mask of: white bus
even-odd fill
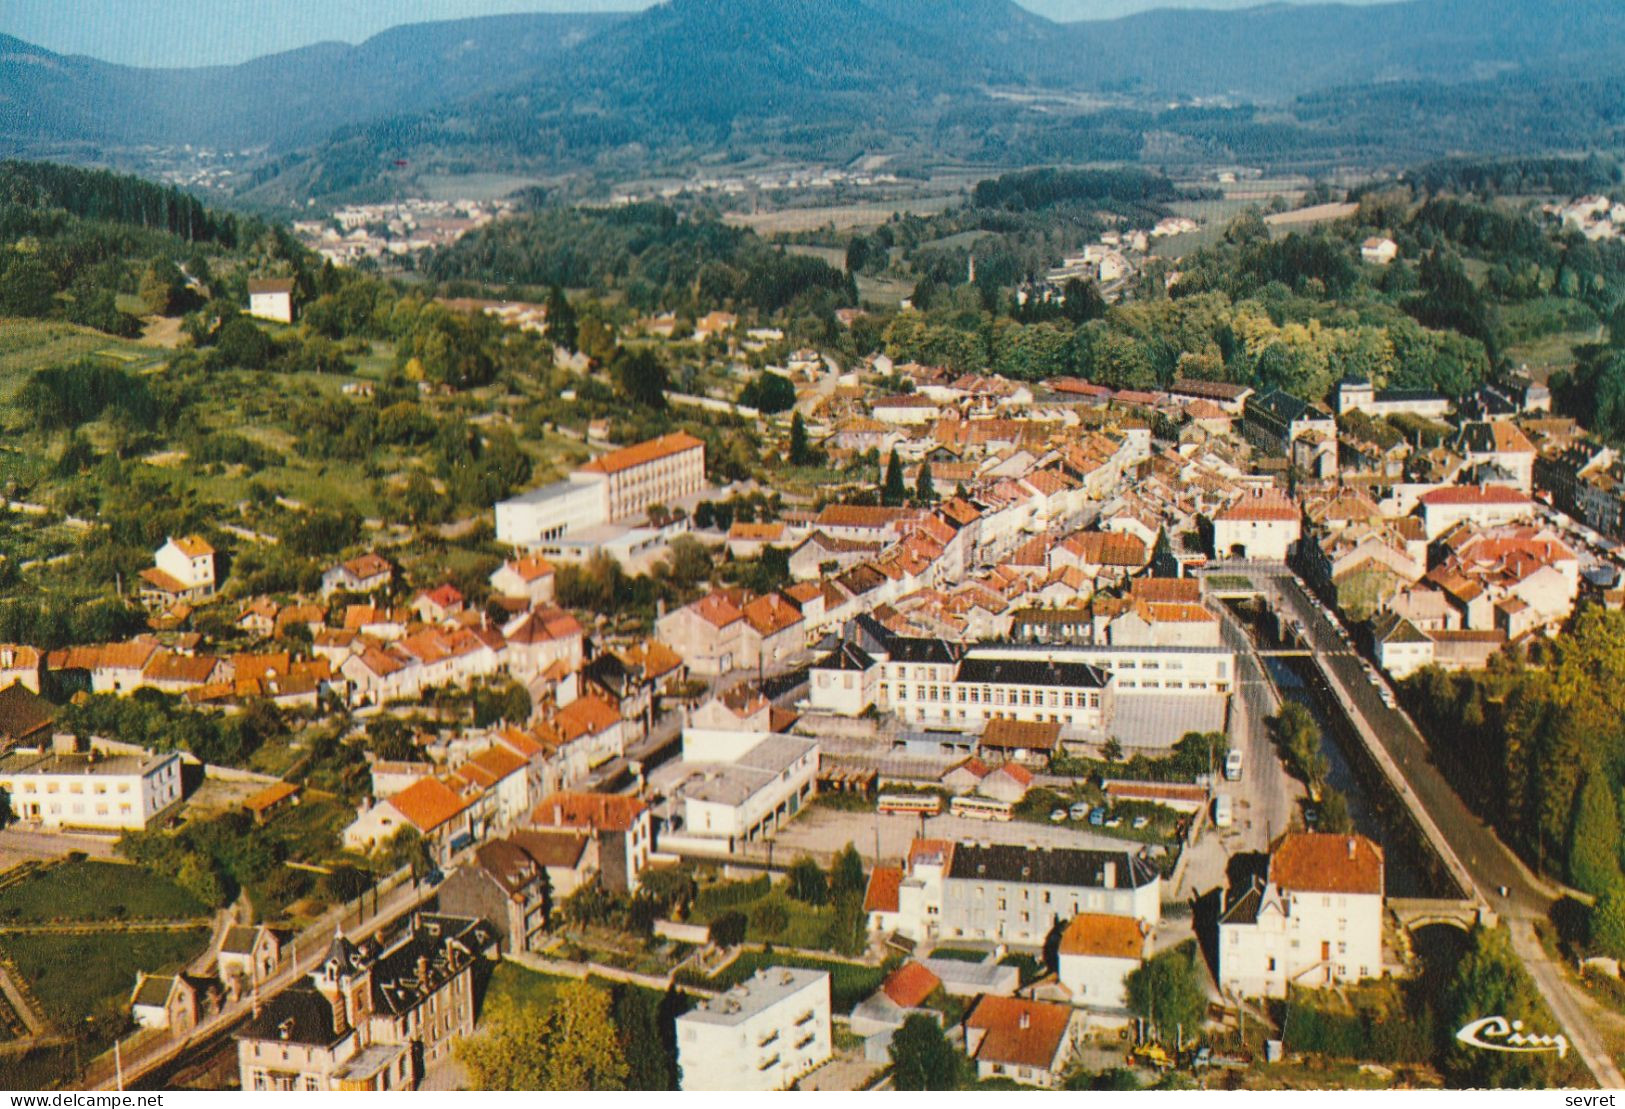
[[[935,816],[942,811],[942,798],[934,794],[881,794],[877,800],[877,810],[881,813],[920,814]]]
[[[981,820],[1010,821],[1014,818],[1012,803],[988,798],[969,796],[954,797],[950,805],[952,815]]]

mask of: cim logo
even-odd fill
[[[1565,1058],[1570,1045],[1562,1033],[1550,1036],[1525,1033],[1522,1020],[1509,1021],[1503,1016],[1492,1016],[1474,1021],[1461,1028],[1456,1035],[1457,1040],[1471,1047],[1494,1051],[1517,1053],[1535,1053],[1555,1051],[1559,1058]]]

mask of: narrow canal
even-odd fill
[[[1317,663],[1309,657],[1274,656],[1261,659],[1282,698],[1299,703],[1311,713],[1321,733],[1321,749],[1328,766],[1327,783],[1345,797],[1353,828],[1384,848],[1386,893],[1388,897],[1455,898],[1463,894],[1367,751],[1342,707],[1329,688]],[[1255,643],[1267,648],[1275,645],[1268,619],[1259,622],[1244,604],[1231,606]]]

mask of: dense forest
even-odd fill
[[[855,303],[855,292],[844,274],[820,259],[790,253],[770,245],[748,230],[731,227],[711,218],[682,216],[668,206],[641,204],[606,210],[550,209],[495,223],[436,253],[426,264],[425,273],[440,281],[462,280],[588,289],[601,294],[615,288],[637,310],[705,311],[725,305],[770,314],[786,309],[817,312]]]
[[[1625,682],[1625,614],[1583,607],[1565,634],[1551,641],[1535,640],[1525,658],[1498,658],[1487,671],[1449,674],[1431,667],[1404,683],[1405,701],[1433,745],[1439,763],[1461,794],[1537,871],[1599,894],[1622,881],[1621,787],[1625,785],[1625,710],[1615,693]]]

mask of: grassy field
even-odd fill
[[[752,942],[779,944],[791,947],[820,949],[826,946],[826,939],[834,914],[831,906],[816,907],[793,900],[788,894],[786,882],[774,885],[766,895],[734,904],[710,906],[696,905],[691,918],[695,924],[708,924],[725,913],[736,911],[744,913],[749,923],[745,937]],[[756,915],[759,909],[768,904],[775,904],[783,908],[787,926],[781,933],[765,934],[756,924]]]
[[[0,949],[8,955],[51,1019],[65,1028],[94,1015],[101,1022],[122,1009],[133,989],[138,972],[171,973],[185,966],[206,948],[210,934],[206,928],[174,932],[108,932],[66,936],[46,934],[11,935],[0,938]]]
[[[723,971],[702,984],[718,990],[725,990],[750,978],[757,970],[775,966],[801,967],[828,971],[831,976],[832,1006],[835,1011],[846,1013],[876,990],[889,971],[888,967],[873,967],[830,959],[822,959],[781,952],[748,952],[743,953]]]
[[[131,368],[146,368],[158,361],[152,350],[93,330],[66,323],[27,319],[0,318],[0,402],[9,401],[29,374],[38,369],[70,363],[84,357],[101,354],[113,364]]]
[[[501,961],[494,969],[486,990],[484,1005],[487,1009],[496,1001],[505,1000],[519,1006],[545,1005],[553,999],[561,986],[571,980],[567,977],[542,973],[509,961]]]
[[[208,916],[207,908],[169,879],[139,867],[85,859],[43,869],[17,884],[0,892],[0,924],[47,922],[56,920],[95,921],[118,919],[182,920]]]
[[[776,233],[809,231],[831,226],[838,230],[876,227],[888,221],[894,213],[903,212],[924,215],[938,214],[960,200],[956,195],[934,195],[914,198],[883,199],[874,201],[801,208],[791,208],[761,213],[730,213],[723,216],[724,222],[754,229],[759,235],[768,236]]]

